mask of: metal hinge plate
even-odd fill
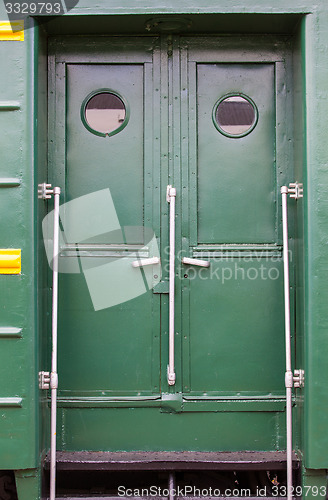
[[[303,198],[303,185],[302,183],[294,182],[296,183],[291,183],[289,184],[288,193],[290,196],[290,198],[298,199]]]
[[[42,371],[40,371],[39,374],[39,389],[44,390],[46,390],[50,388],[50,372]]]
[[[53,192],[52,186],[51,184],[43,183],[38,185],[38,198],[46,200],[46,199],[50,199]]]
[[[295,389],[296,388],[300,388],[304,387],[304,370],[300,369],[296,369],[298,370],[294,370],[294,374],[293,379]]]

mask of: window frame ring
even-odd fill
[[[212,113],[212,120],[215,127],[221,134],[229,138],[238,139],[246,136],[252,132],[256,126],[258,122],[259,118],[259,114],[258,109],[254,101],[250,97],[245,94],[241,92],[231,92],[224,95],[215,102]],[[217,110],[219,106],[223,101],[230,97],[241,97],[247,101],[251,104],[254,110],[255,114],[254,120],[250,128],[244,132],[240,134],[232,134],[223,130],[218,123],[216,117]]]
[[[109,88],[100,88],[89,93],[84,99],[81,106],[80,114],[82,122],[86,129],[90,132],[100,137],[110,137],[115,135],[123,130],[127,125],[129,121],[130,115],[130,108],[128,103],[126,99],[120,94],[116,91]],[[86,111],[87,105],[90,100],[97,95],[102,93],[106,93],[111,94],[115,96],[121,100],[125,108],[125,115],[123,123],[117,128],[114,131],[106,133],[98,131],[92,128],[88,122],[86,116]]]

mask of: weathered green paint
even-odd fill
[[[304,142],[304,136],[306,128],[304,106],[297,104],[305,101],[305,71],[304,58],[301,56],[305,49],[304,42],[304,30],[305,18],[298,28],[293,47],[294,100],[294,157],[295,179],[306,179],[306,146]],[[297,313],[295,317],[295,366],[305,369],[304,348],[305,326],[305,309],[304,284],[305,280],[304,273],[305,256],[304,239],[304,220],[305,200],[304,198],[297,201],[296,205],[295,224],[295,236],[294,257],[291,264],[295,273],[295,310]],[[294,415],[294,430],[295,446],[298,451],[300,458],[304,459],[304,388],[295,390],[297,403]]]
[[[264,450],[279,450],[284,449],[284,413],[246,412],[193,412],[181,414],[176,414],[171,411],[167,412],[160,412],[155,408],[140,409],[136,408],[111,409],[110,413],[105,409],[75,408],[77,409],[62,409],[59,413],[59,427],[68,432],[60,432],[58,448],[64,450],[128,450],[154,450],[154,442],[158,451],[177,451],[190,450],[214,451],[218,449],[217,442],[222,450],[238,450],[243,449]],[[124,434],[118,430],[125,429]]]
[[[15,478],[17,493],[19,500],[40,500],[41,490],[40,469],[27,469],[25,470],[15,470]]]
[[[148,143],[152,146],[152,96],[155,92],[151,77],[159,68],[153,70],[148,52],[153,40],[122,40],[108,50],[108,42],[87,41],[82,48],[78,42],[74,48],[66,42],[67,51],[72,53],[72,57],[61,54],[61,44],[54,43],[52,50],[55,57],[56,85],[53,96],[55,123],[53,145],[50,158],[53,169],[52,178],[55,185],[62,186],[62,202],[68,202],[80,196],[109,188],[120,224],[124,231],[126,239],[123,243],[121,234],[98,236],[88,242],[93,243],[111,243],[117,245],[116,258],[125,256],[125,245],[142,244],[144,224],[159,232],[159,228],[153,226],[152,219],[159,191],[152,191],[153,163]],[[111,308],[94,312],[84,275],[61,274],[59,284],[60,289],[59,318],[59,371],[61,375],[60,394],[76,396],[92,395],[96,396],[159,393],[159,337],[158,326],[153,330],[152,323],[159,315],[159,297],[150,292]],[[114,136],[97,137],[84,127],[80,115],[81,104],[87,95],[105,86],[121,95],[130,108],[129,126]],[[95,253],[90,252],[88,257],[81,257],[83,269],[115,262],[115,258],[95,257]],[[66,136],[62,133],[66,108],[67,112]],[[65,149],[60,146],[60,137],[64,137]],[[128,262],[132,270],[131,262],[137,258],[131,256]],[[84,64],[85,59],[93,63],[88,65]],[[121,44],[125,45],[125,50],[121,51]],[[96,59],[93,53],[96,47],[97,53]],[[104,225],[107,218],[104,213]]]
[[[276,243],[277,213],[276,209],[278,193],[275,176],[275,142],[274,138],[275,122],[275,64],[248,64],[248,54],[244,52],[244,63],[235,63],[213,64],[203,63],[197,64],[197,96],[191,96],[197,107],[197,135],[198,179],[197,186],[198,190],[197,205],[194,210],[198,215],[198,231],[197,244],[247,244]],[[260,116],[259,121],[249,136],[233,140],[217,133],[209,118],[217,99],[227,95],[242,92],[254,101]],[[203,56],[220,61],[223,57],[213,48],[212,54]],[[191,62],[196,57],[191,54]],[[204,46],[203,53],[208,52]],[[235,203],[232,209],[232,199]]]
[[[169,434],[179,442],[180,427],[204,427],[210,435],[215,434],[213,413],[234,411],[236,422],[240,411],[246,435],[264,418],[270,434],[259,432],[256,443],[239,441],[234,429],[222,415],[221,431],[233,441],[236,449],[272,449],[283,446],[284,436],[280,428],[284,407],[284,354],[281,243],[278,203],[279,186],[291,175],[288,147],[280,143],[281,135],[287,135],[289,124],[281,110],[289,107],[285,91],[285,40],[261,39],[261,54],[257,49],[259,39],[244,40],[242,47],[238,39],[164,37],[141,38],[85,38],[82,45],[79,39],[55,38],[51,44],[49,103],[50,121],[49,165],[52,184],[62,186],[62,202],[109,187],[121,226],[150,226],[160,236],[160,226],[153,223],[153,214],[159,214],[159,202],[161,197],[163,278],[167,280],[168,208],[165,196],[167,183],[172,183],[177,189],[176,244],[177,266],[175,360],[177,378],[175,387],[167,387],[168,332],[167,315],[163,312],[160,326],[159,299],[166,310],[167,297],[151,291],[137,298],[98,312],[94,312],[84,277],[80,274],[60,275],[59,328],[59,404],[65,408],[62,426],[58,434],[59,444],[69,434],[74,443],[80,431],[70,414],[81,408],[79,415],[85,419],[89,408],[102,408],[95,414],[95,426],[99,426],[97,418],[115,421],[116,408],[138,408],[138,414],[157,429],[157,420],[172,422]],[[81,115],[86,96],[106,87],[121,95],[130,108],[129,124],[113,137],[96,137],[85,125]],[[230,92],[243,92],[257,103],[260,120],[251,135],[235,141],[221,135],[212,123],[212,111],[217,99]],[[188,255],[205,250],[212,266],[201,273],[181,264],[181,251]],[[85,257],[80,253],[81,265],[97,266],[107,263],[89,249]],[[122,422],[117,437],[119,449],[139,449],[126,441],[127,425]],[[165,449],[165,440],[159,433],[142,445],[154,450]],[[194,445],[190,435],[180,446],[192,450]],[[116,449],[109,438],[103,437],[103,448]],[[212,449],[226,449],[219,436]],[[231,196],[235,190],[239,197],[232,211]],[[207,450],[206,438],[202,436],[198,446]],[[152,134],[158,116],[161,129]],[[284,154],[285,162],[276,169],[276,163]],[[117,255],[120,251],[120,241],[114,241]],[[161,171],[161,182],[151,182]],[[187,155],[182,154],[184,144],[189,145]],[[276,121],[283,124],[275,135]],[[93,242],[107,243],[100,236]],[[224,258],[215,259],[220,249]],[[151,105],[157,98],[158,108]],[[93,447],[91,438],[86,446]],[[254,270],[259,279],[253,280]]]
[[[12,106],[0,108],[1,149],[0,154],[0,178],[7,179],[1,187],[1,207],[0,228],[2,248],[22,248],[22,274],[16,276],[2,275],[0,281],[1,310],[0,315],[0,326],[10,331],[21,330],[21,337],[6,335],[0,337],[1,360],[0,365],[0,397],[4,403],[0,408],[0,469],[12,469],[36,467],[38,463],[37,414],[38,399],[37,394],[36,325],[35,317],[36,305],[35,283],[34,212],[33,119],[32,97],[33,93],[32,39],[33,31],[26,35],[26,42],[0,42],[1,69],[0,86],[1,100],[11,102]],[[5,404],[5,400],[22,401],[18,404]]]
[[[327,207],[328,174],[326,165],[327,147],[325,131],[328,108],[326,83],[328,70],[325,53],[322,49],[327,43],[327,33],[325,27],[328,21],[328,11],[326,3],[324,8],[307,17],[304,25],[305,63],[306,115],[306,182],[307,188],[304,201],[305,205],[305,225],[304,232],[305,266],[305,366],[306,371],[304,432],[305,434],[305,465],[309,468],[328,468],[328,431],[327,427],[328,395],[325,382],[328,376],[328,365],[324,361],[328,352],[327,320],[326,305],[328,294],[327,267],[327,228],[326,221]]]
[[[328,370],[326,361],[328,354],[326,308],[328,293],[326,272],[327,252],[326,224],[328,175],[326,165],[328,150],[326,135],[328,110],[327,87],[328,6],[324,0],[315,3],[305,0],[277,1],[273,4],[267,0],[254,2],[208,1],[201,6],[195,1],[160,1],[147,0],[142,2],[98,0],[96,7],[86,0],[81,0],[71,13],[43,26],[52,34],[86,33],[144,33],[145,21],[156,15],[180,14],[193,19],[192,31],[203,33],[289,33],[293,42],[294,106],[294,126],[293,137],[295,176],[305,184],[305,199],[297,202],[296,303],[296,367],[304,367],[306,374],[306,388],[296,392],[297,413],[295,412],[297,446],[303,457],[306,467],[321,471],[310,480],[321,485],[328,465],[328,431],[327,426],[328,396],[326,385]],[[48,419],[46,404],[37,411],[37,370],[49,368],[49,362],[45,358],[39,366],[36,362],[37,343],[34,257],[37,253],[38,245],[32,222],[34,216],[33,199],[41,208],[40,219],[46,205],[34,199],[37,181],[33,174],[37,162],[41,181],[45,181],[45,132],[44,119],[46,109],[43,90],[45,86],[44,43],[47,35],[35,30],[25,32],[25,42],[0,42],[1,71],[0,84],[2,101],[19,103],[20,109],[0,111],[1,147],[1,178],[20,179],[20,186],[0,189],[2,212],[7,214],[0,221],[2,247],[23,248],[23,273],[21,277],[0,277],[1,327],[22,328],[22,338],[2,337],[3,349],[12,350],[15,343],[18,350],[13,353],[14,359],[4,356],[1,387],[6,387],[7,381],[16,380],[15,394],[0,393],[1,398],[23,398],[23,408],[1,408],[0,433],[0,467],[16,469],[35,466],[38,461],[36,454],[39,417],[46,423]],[[38,291],[39,323],[45,332],[47,300],[41,281]],[[168,112],[159,93],[154,98],[154,108],[161,109],[162,129],[168,122]],[[162,185],[167,181],[168,158],[161,157],[162,167],[156,174],[157,186],[161,175]],[[165,87],[167,59],[157,51],[153,59],[162,62],[161,82]],[[155,143],[153,150],[155,157],[167,150],[168,135],[162,138],[161,145]],[[34,147],[33,125],[37,110],[39,123],[38,148]],[[166,328],[167,296],[161,299],[163,333]],[[161,225],[162,245],[167,242],[167,220],[164,214]],[[181,165],[185,165],[188,146],[182,139]],[[33,52],[40,61],[38,79],[33,64]],[[39,96],[39,109],[33,108],[33,88]],[[47,351],[47,337],[42,335],[42,352]],[[154,136],[159,134],[159,123],[154,124]],[[6,19],[3,3],[0,7],[1,18]],[[181,137],[185,133],[187,124],[181,126]],[[168,355],[163,343],[163,357]],[[187,201],[184,197],[181,205],[186,207]],[[185,327],[188,319],[184,316],[182,320]],[[164,193],[161,193],[163,206],[165,202]],[[185,251],[189,247],[182,239]],[[182,95],[182,103],[188,98]],[[162,377],[165,381],[165,366]]]
[[[325,498],[326,493],[328,485],[327,476],[327,470],[319,469],[302,469],[302,479],[303,497],[311,499],[318,499],[318,497]]]
[[[48,98],[47,91],[48,77],[47,72],[48,64],[47,39],[42,35],[42,31],[36,28],[35,33],[36,38],[34,47],[35,94],[38,98],[34,100],[34,111],[37,122],[35,129],[35,141],[36,147],[34,153],[34,161],[37,168],[35,184],[42,184],[48,177],[47,153],[48,155],[47,135],[48,113]],[[45,277],[48,276],[49,268],[45,253],[40,222],[46,215],[48,211],[47,202],[38,200],[35,195],[36,212],[37,216],[35,222],[37,252],[36,253],[38,274],[37,281],[38,308],[37,312],[38,330],[37,344],[38,360],[38,371],[48,371],[50,367],[50,339],[48,335],[44,335],[44,331],[49,331],[51,314],[47,311],[51,311],[50,292],[45,286]],[[50,412],[47,391],[39,391],[38,421],[36,421],[38,437],[38,455],[40,460],[48,450],[50,437]]]

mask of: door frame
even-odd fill
[[[122,37],[127,41],[125,48],[133,49],[140,40],[154,41],[153,64],[159,68],[148,72],[148,77],[153,76],[153,87],[154,111],[160,115],[160,120],[153,119],[154,127],[150,132],[151,139],[145,138],[145,156],[147,151],[151,159],[148,163],[146,190],[152,187],[160,190],[160,206],[153,201],[154,210],[150,215],[159,231],[161,255],[166,255],[169,237],[169,221],[166,197],[166,184],[173,184],[178,193],[176,208],[176,246],[177,250],[176,271],[182,276],[181,257],[190,256],[189,236],[195,244],[195,234],[191,234],[187,213],[190,208],[192,218],[197,210],[195,177],[189,171],[196,171],[196,108],[194,104],[195,89],[188,88],[189,74],[187,54],[191,54],[190,65],[197,54],[202,62],[229,63],[274,63],[276,67],[276,91],[283,96],[287,96],[287,89],[292,88],[292,77],[286,69],[291,60],[291,47],[287,36],[174,36],[149,37],[142,35],[141,37],[127,36],[80,38],[55,37],[49,44],[49,86],[55,85],[54,65],[58,66],[62,78],[65,62],[86,64],[94,62],[93,50],[96,44],[101,47],[101,63],[128,62],[125,56],[114,55],[122,46]],[[183,377],[188,378],[189,344],[183,333],[188,327],[188,318],[182,314],[182,306],[188,304],[188,289],[182,294],[182,285],[176,295],[175,347],[177,382],[172,390],[166,382],[168,351],[166,339],[168,332],[168,298],[166,290],[155,292],[154,300],[160,301],[162,338],[161,347],[161,395],[150,398],[141,397],[140,401],[133,400],[133,405],[148,406],[167,406],[177,411],[196,411],[195,401],[183,400]],[[287,106],[279,105],[283,99],[277,101],[277,122],[286,123],[286,129],[277,127],[276,139],[277,149],[276,164],[291,167],[292,149],[288,140],[284,140],[284,134],[292,139],[292,121],[288,115]],[[52,99],[52,104],[49,108],[49,135],[53,134],[55,121],[59,124],[62,135],[58,138],[63,142],[65,131],[65,116],[55,114],[54,105],[56,99]],[[234,402],[223,399],[219,410],[249,408],[249,404],[239,400]],[[201,407],[207,411],[218,411],[217,405],[213,403],[213,398],[203,398]],[[284,409],[284,399],[267,401],[265,408]],[[49,155],[49,182],[53,182],[52,174],[53,158],[58,152],[50,146]],[[278,186],[287,183],[292,177],[292,172],[281,170]],[[118,401],[114,398],[105,402],[106,406],[130,406],[127,401]],[[277,198],[277,230],[281,235],[280,204]],[[255,402],[253,406],[257,411],[266,411],[261,403]],[[63,175],[65,167],[65,158],[58,161]],[[169,276],[167,270],[163,269],[162,282]],[[132,56],[130,62],[140,62],[137,56]],[[189,114],[189,121],[181,119]],[[145,93],[150,91],[146,82]],[[159,337],[153,341],[160,344]],[[291,284],[295,280],[291,274]],[[293,225],[292,215],[289,224]],[[198,43],[202,48],[195,48]],[[63,405],[69,402],[62,401]]]

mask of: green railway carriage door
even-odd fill
[[[200,48],[200,43],[193,40],[188,42],[184,78],[189,84],[189,101],[185,105],[182,117],[189,116],[189,153],[188,164],[184,157],[185,181],[189,182],[188,201],[182,205],[182,229],[183,255],[206,262],[210,266],[184,265],[182,273],[182,301],[184,340],[184,391],[187,397],[207,400],[212,397],[233,399],[236,405],[242,400],[254,399],[264,410],[266,398],[273,394],[283,396],[284,346],[281,241],[279,222],[279,187],[285,174],[277,154],[279,131],[276,138],[276,119],[284,121],[280,88],[283,69],[277,63],[266,58],[226,46],[218,55],[217,42],[209,40],[206,48]]]
[[[57,38],[50,44],[49,87],[49,182],[62,188],[58,347],[59,405],[58,448],[70,450],[269,450],[284,449],[284,348],[283,283],[280,187],[292,180],[289,140],[286,64],[283,45],[266,39],[146,36],[142,37]],[[175,225],[174,350],[175,383],[168,384],[167,372],[169,360],[169,226]],[[170,205],[167,200],[167,185],[176,189],[175,213],[170,223]]]
[[[148,239],[147,227],[158,233],[159,191],[153,190],[153,89],[155,74],[152,58],[153,40],[120,40],[109,44],[91,42],[63,45],[61,53],[51,58],[54,98],[49,100],[54,107],[50,127],[54,127],[55,145],[52,152],[54,160],[54,183],[62,188],[62,250],[60,255],[59,352],[60,395],[62,399],[86,398],[90,405],[93,399],[114,396],[153,396],[159,393],[159,295],[153,294],[147,281],[147,268],[134,268],[133,263],[143,258],[153,257],[151,245],[153,234]],[[150,271],[158,274],[157,265]]]

